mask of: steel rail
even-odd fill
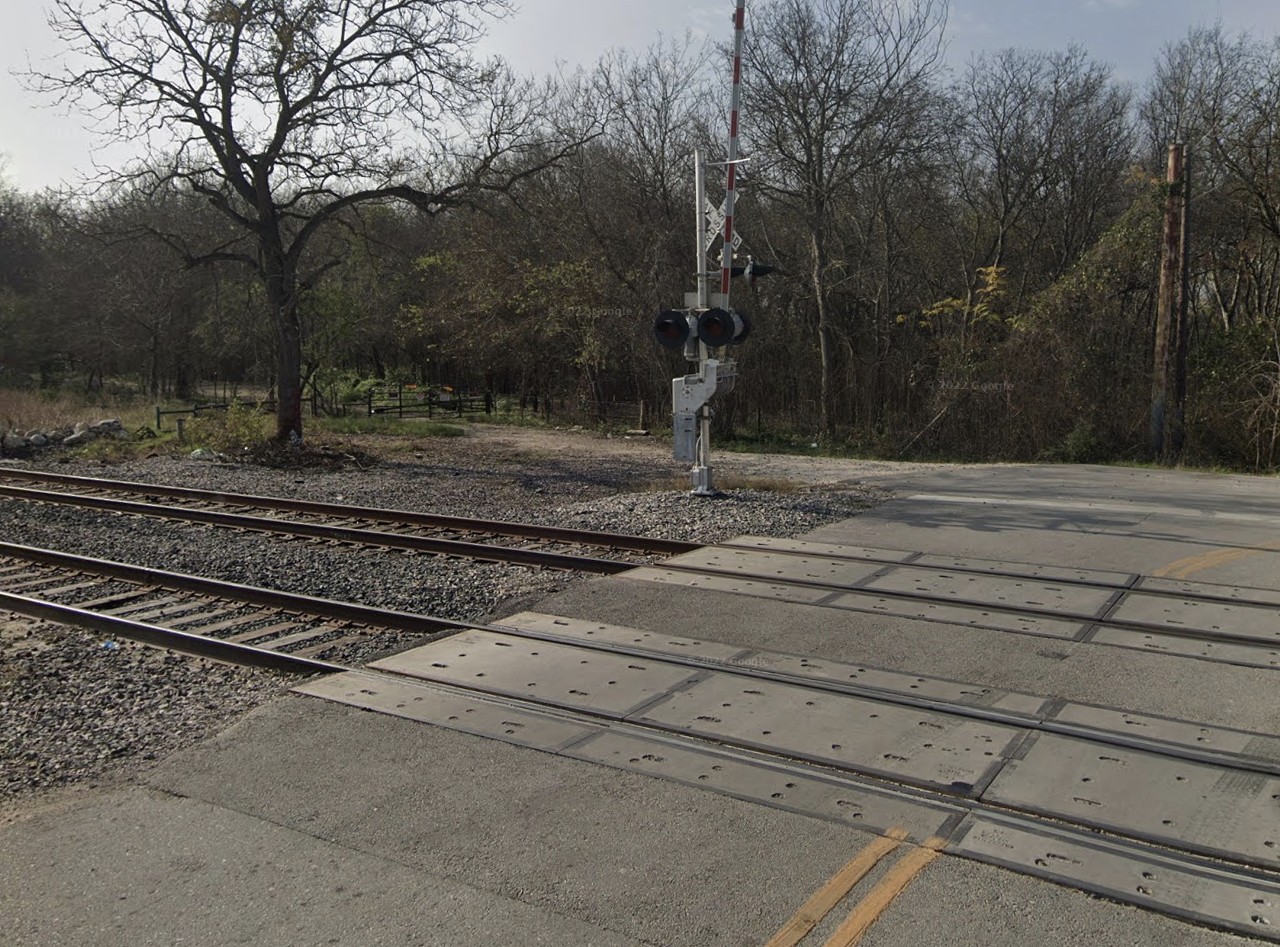
[[[897,568],[959,573],[993,577],[1019,579],[1086,588],[1132,591],[1152,596],[1235,605],[1260,604],[1246,599],[1241,599],[1206,591],[1185,592],[1181,590],[1145,586],[1140,583],[1144,578],[1165,578],[1134,573],[1128,575],[1128,581],[1106,581],[1066,576],[1047,576],[1035,574],[1035,564],[1029,564],[1028,572],[1015,569],[991,569],[972,566],[919,562],[866,554],[846,554],[834,555],[815,550],[793,549],[755,545],[729,540],[714,545],[729,550],[777,555],[798,558],[811,558],[874,563]],[[1006,565],[1017,565],[997,560],[986,560],[968,557],[956,557],[976,562],[988,561]],[[1253,591],[1270,592],[1274,590],[1256,587],[1243,587]],[[1213,583],[1191,583],[1204,587],[1212,587]],[[1082,568],[1075,571],[1084,572],[1095,571]],[[1175,582],[1188,580],[1170,579]]]
[[[410,525],[597,546],[663,555],[678,555],[704,548],[705,544],[630,535],[381,508],[344,505],[125,481],[102,480],[58,473],[0,468],[0,481],[7,479],[228,504],[236,506]],[[1085,588],[1129,590],[1156,597],[1236,605],[1259,604],[1206,590],[1189,591],[1129,584],[1144,577],[1136,574],[1129,576],[1129,583],[1062,576],[1045,577],[1029,570],[983,568],[976,566],[921,563],[864,553],[833,556],[814,550],[763,547],[729,540],[715,545],[725,548],[799,558],[809,557],[875,563],[896,568],[940,571],[1047,582]],[[13,494],[0,483],[0,495]],[[37,502],[56,502],[48,497],[41,497]],[[663,564],[669,568],[686,568],[675,564]]]
[[[431,634],[443,631],[469,629],[474,625],[453,620],[390,610],[246,585],[33,547],[0,542],[0,556],[68,570],[72,572],[108,577],[178,591],[185,591],[307,615],[421,634]]]
[[[468,694],[496,705],[587,721],[622,732],[724,756],[816,774],[829,773],[857,787],[896,794],[904,798],[953,808],[954,813],[987,813],[1033,830],[1046,825],[1079,834],[1083,838],[1104,838],[1115,848],[1131,851],[1138,857],[1158,855],[1177,857],[1190,866],[1215,864],[1227,867],[1243,880],[1274,881],[1270,867],[1251,859],[1216,852],[1206,856],[1204,846],[1186,843],[1177,844],[1113,827],[1101,829],[1085,820],[1049,816],[1032,808],[990,802],[979,796],[891,777],[850,764],[835,765],[826,760],[689,734],[674,727],[650,721],[641,724],[607,711],[594,711],[559,706],[556,702],[501,694],[474,686],[432,681],[394,671],[371,671],[149,625],[0,592],[0,607],[35,618],[75,625],[169,650],[218,661],[307,676],[351,672],[411,680],[419,685],[449,693]],[[593,643],[594,650],[647,651],[643,649],[603,647]],[[1166,756],[1175,755],[1163,747],[1146,747]],[[678,656],[669,656],[682,664],[697,664]],[[867,696],[888,704],[882,694]],[[1018,725],[1031,730],[1031,721],[1020,721]],[[950,831],[958,830],[962,824],[957,820]]]
[[[1183,759],[1280,775],[1280,761],[1199,749],[1031,715],[1005,712],[983,707],[774,670],[730,664],[715,659],[558,634],[497,623],[483,624],[392,611],[52,551],[0,543],[0,555],[58,567],[74,572],[100,575],[178,591],[188,591],[245,603],[263,605],[297,613],[419,633],[480,630],[607,653],[637,657],[704,670],[717,670],[777,683],[808,686],[815,689],[972,719],[1082,738],[1101,743],[1157,753]],[[10,611],[67,624],[74,624],[201,656],[264,667],[262,655],[277,655],[284,671],[298,666],[308,673],[349,668],[259,648],[102,615],[77,608],[0,592],[0,604]]]
[[[914,695],[904,692],[729,662],[717,659],[624,643],[581,638],[543,630],[507,625],[500,622],[487,625],[470,625],[466,630],[480,630],[622,656],[639,658],[697,669],[729,673],[778,684],[797,685],[832,693],[858,697],[882,703],[931,711],[958,717],[1080,738],[1109,745],[1145,751],[1192,761],[1234,767],[1271,775],[1280,775],[1280,760],[1194,747],[1105,729],[1085,724],[1058,721],[1042,715],[997,710],[983,706]],[[1257,736],[1251,731],[1232,731]],[[1180,722],[1175,718],[1159,718]]]
[[[700,549],[700,544],[657,538],[448,515],[243,494],[138,482],[104,480],[40,471],[26,471],[0,468],[0,480],[15,480],[101,490],[221,503],[244,507],[386,522],[400,524],[578,544],[664,555],[674,555]]]
[[[0,485],[0,494],[30,501],[67,505],[284,535],[410,550],[487,561],[616,576],[638,567],[634,563],[533,550],[308,523],[293,523],[267,518],[98,497]],[[713,566],[663,562],[656,567],[684,573],[825,590],[835,593],[959,607],[1055,621],[1074,621],[1088,626],[1114,628],[1180,639],[1233,644],[1280,653],[1280,641],[1273,642],[1205,629],[1168,625],[1083,612],[1050,609],[896,589],[873,589],[817,580],[757,575]],[[1197,598],[1194,594],[1167,592],[1165,596],[1187,601],[1203,600],[1238,606],[1250,603],[1218,597]],[[1148,589],[1132,590],[1108,584],[1095,585],[1125,594],[1133,590],[1148,595]],[[911,563],[885,563],[896,568]],[[858,612],[857,606],[836,606]]]
[[[158,626],[80,609],[75,607],[0,591],[0,609],[42,620],[89,629],[97,632],[195,656],[233,664],[289,673],[306,675],[341,672],[351,669],[345,666],[254,646]]]
[[[1177,844],[1140,833],[1102,827],[1087,820],[1060,814],[1050,815],[1024,805],[983,799],[999,770],[983,779],[979,785],[955,784],[948,786],[900,773],[892,774],[871,765],[848,761],[838,762],[804,750],[767,746],[724,734],[709,736],[686,730],[676,724],[651,719],[631,720],[628,711],[599,707],[587,708],[552,698],[518,695],[488,688],[482,683],[446,682],[395,670],[362,667],[357,674],[382,676],[463,694],[513,708],[526,709],[579,719],[609,728],[622,728],[680,742],[687,741],[722,751],[746,754],[779,762],[862,779],[874,785],[953,803],[965,809],[1020,817],[1041,825],[1067,826],[1117,839],[1124,839],[1167,852],[1179,852],[1196,858],[1213,859],[1236,867],[1267,872],[1271,879],[1280,881],[1273,864],[1237,853],[1187,841]],[[1027,743],[1038,738],[1038,732],[1026,723],[1013,725],[1026,731],[1021,738],[1013,740],[1000,768],[1028,749]],[[1205,761],[1228,770],[1246,768],[1215,761]],[[1070,735],[1088,742],[1099,742],[1075,733]],[[1167,757],[1175,755],[1160,749],[1152,752]]]
[[[0,468],[0,481],[8,479],[117,492],[161,496],[253,508],[391,523],[596,546],[662,555],[678,555],[704,548],[705,544],[621,534],[370,507],[354,506],[125,481],[113,481],[40,471],[28,471]],[[896,568],[953,572],[1003,578],[1025,579],[1086,588],[1128,589],[1156,597],[1239,605],[1251,602],[1201,589],[1193,591],[1129,585],[1121,581],[1102,581],[1066,576],[1045,577],[1030,571],[910,562],[888,556],[861,554],[832,556],[813,550],[763,547],[731,541],[715,544],[724,548],[799,558],[810,557],[875,563]],[[0,494],[38,502],[60,502],[54,498],[73,495],[54,493],[28,495],[0,484]],[[132,513],[183,508],[146,504],[144,510],[126,510]],[[67,499],[69,505],[96,506]],[[688,568],[664,563],[665,568]],[[1130,581],[1143,578],[1138,575],[1131,575]]]
[[[1027,805],[994,802],[960,791],[891,776],[851,763],[839,764],[807,755],[688,734],[676,727],[650,721],[638,723],[611,712],[559,706],[557,702],[492,692],[481,687],[432,681],[396,671],[383,671],[377,674],[411,680],[442,691],[472,695],[495,704],[597,722],[609,728],[768,765],[800,768],[801,772],[828,773],[873,790],[879,789],[955,807],[959,813],[986,813],[1034,830],[1051,825],[1085,839],[1106,839],[1115,849],[1132,852],[1134,857],[1176,857],[1187,866],[1218,865],[1242,880],[1274,881],[1276,876],[1270,863],[1187,840],[1173,841],[1117,826],[1099,826],[1085,819],[1067,818],[1060,813],[1047,814]],[[0,593],[0,606],[33,617],[79,625],[163,648],[232,663],[307,675],[358,671],[349,667],[95,614],[74,608]],[[1181,753],[1160,741],[1125,741],[1120,744],[1170,757],[1193,759],[1231,768],[1250,769],[1251,758]],[[693,666],[703,662],[650,649],[573,641],[589,649],[639,654]],[[726,666],[719,662],[708,662],[723,670],[833,690],[825,683],[790,674]],[[1028,731],[1051,730],[1035,717],[1007,722]],[[1074,737],[1103,743],[1088,726],[1065,731]],[[892,704],[890,692],[867,688],[866,698]],[[486,628],[450,621],[454,626]],[[934,709],[939,709],[948,702],[934,702]],[[555,640],[562,636],[530,636]],[[955,822],[951,831],[960,829],[963,823]],[[492,630],[513,632],[499,625]]]
[[[71,494],[0,485],[0,495],[26,501],[63,505],[253,531],[415,551],[483,561],[610,575],[634,568],[636,564],[598,558],[496,545],[491,545],[321,524],[286,521],[269,518],[173,506],[169,506],[80,494]]]
[[[269,518],[144,503],[78,494],[67,494],[0,485],[0,494],[30,501],[52,503],[270,533],[417,551],[479,560],[616,576],[637,567],[634,563],[533,550],[308,523],[292,523]],[[1187,640],[1235,644],[1280,652],[1280,643],[1204,629],[1117,618],[1110,615],[1025,606],[897,589],[874,589],[817,580],[758,575],[712,566],[664,562],[657,567],[684,573],[825,590],[835,593],[961,607],[1055,621],[1070,620],[1096,628],[1106,627]],[[1165,596],[1185,601],[1205,601],[1238,606],[1251,604],[1232,599],[1165,590]],[[1094,584],[1127,595],[1131,590],[1148,595],[1150,590],[1118,588],[1111,584]],[[894,567],[910,567],[911,563],[885,563]],[[858,612],[857,606],[836,606]]]
[[[988,816],[1030,832],[1054,831],[1082,843],[1105,843],[1111,851],[1140,865],[1153,859],[1175,860],[1180,870],[1226,872],[1243,891],[1272,890],[1278,876],[1269,862],[1193,840],[1164,838],[1127,824],[1100,825],[1084,818],[1040,810],[1027,804],[994,801],[962,791],[888,775],[854,761],[838,763],[801,752],[685,733],[675,725],[627,720],[625,714],[561,706],[555,701],[513,696],[470,685],[426,680],[398,671],[372,672],[101,615],[0,592],[0,607],[36,618],[78,625],[168,649],[226,662],[306,675],[352,672],[412,680],[422,686],[449,693],[467,694],[496,705],[593,723],[601,727],[719,757],[839,781],[849,786],[938,806],[955,814],[942,833],[946,838],[965,831],[964,814]],[[905,703],[964,716],[980,715],[984,709],[934,700],[923,703],[896,692],[807,678],[801,674],[729,665],[724,662],[609,642],[584,641],[550,633],[449,621],[442,623],[458,628],[478,628],[573,644],[586,649],[619,653],[833,691],[848,691],[883,704]],[[996,720],[1030,731],[1047,731],[1235,769],[1259,770],[1254,759],[1228,754],[1201,753],[1161,741],[1111,740],[1112,732],[1080,725],[1058,730],[1042,719],[994,712]],[[1155,910],[1256,935],[1253,928],[1226,915],[1204,915],[1171,901]],[[1124,899],[1124,894],[1101,889],[1086,878],[1065,884]],[[82,564],[96,560],[53,554]],[[155,585],[154,579],[159,570],[142,570]],[[983,862],[982,855],[959,855]]]
[[[261,605],[291,612],[422,634],[477,630],[681,665],[696,669],[725,671],[777,683],[792,684],[993,723],[1019,726],[1091,739],[1108,744],[1179,756],[1188,760],[1215,763],[1232,760],[1234,765],[1280,776],[1280,762],[1204,750],[1073,724],[847,682],[826,680],[782,671],[741,666],[709,658],[620,643],[592,640],[500,623],[484,624],[399,612],[194,576],[31,547],[0,543],[0,556],[56,567],[75,573],[98,575],[176,591],[186,591],[252,605]],[[73,607],[48,603],[50,608],[96,615]],[[6,592],[0,602],[32,600]],[[54,621],[76,624],[66,618],[48,617]],[[122,620],[103,616],[104,623]],[[1173,753],[1164,748],[1177,745]]]
[[[895,589],[884,589],[773,575],[759,575],[708,566],[664,562],[650,567],[689,574],[823,590],[836,594],[893,599],[929,604],[953,606],[1011,615],[1074,622],[1088,626],[1113,628],[1192,640],[1241,645],[1261,649],[1272,649],[1272,655],[1280,655],[1280,638],[1270,642],[1223,632],[1180,626],[1170,626],[1133,619],[1120,619],[1110,615],[1018,605]],[[876,610],[843,605],[825,605],[844,610],[884,614]],[[1147,594],[1147,590],[1099,586],[1120,593]],[[1272,606],[1227,599],[1226,604],[1267,608]],[[1194,595],[1178,595],[1179,600],[1194,601]],[[1226,659],[1213,659],[1227,664]],[[1032,635],[1036,632],[1018,632]]]
[[[619,712],[559,706],[556,702],[497,693],[469,685],[411,677],[387,670],[362,668],[353,673],[374,682],[380,679],[408,679],[425,689],[461,695],[500,707],[558,720],[570,720],[604,732],[613,732],[719,759],[832,782],[855,791],[869,792],[935,808],[950,814],[937,834],[949,840],[965,834],[969,818],[983,817],[1049,838],[1065,836],[1077,844],[1110,851],[1137,864],[1174,861],[1183,870],[1228,876],[1245,891],[1273,891],[1280,878],[1273,867],[1232,853],[1207,852],[1205,846],[1153,837],[1133,829],[1099,826],[1083,819],[1041,813],[1037,810],[898,779],[851,764],[838,764],[813,756],[701,736],[658,721],[632,721]],[[1158,905],[1133,899],[1132,891],[1061,879],[1052,871],[1036,872],[1019,866],[1011,869],[1021,874],[1050,879],[1072,888],[1092,892],[1126,904],[1143,906],[1161,914],[1194,921],[1204,926],[1280,942],[1280,938],[1225,916],[1210,915],[1175,898]],[[846,826],[847,820],[810,810],[679,779],[644,773],[652,778],[664,778],[775,808]],[[575,759],[575,740],[569,746],[539,747],[538,752]],[[433,724],[505,743],[503,736],[469,730],[446,721]],[[981,855],[948,849],[950,855],[981,863],[997,863]],[[643,772],[623,765],[591,759],[592,763],[631,772]],[[868,827],[871,831],[882,831],[889,826]]]

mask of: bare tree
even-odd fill
[[[1019,308],[1029,279],[1036,275],[1039,254],[1049,256],[1046,279],[1058,278],[1099,235],[1105,210],[1114,210],[1115,196],[1131,154],[1127,93],[1112,82],[1110,68],[1092,60],[1080,46],[1050,53],[1010,48],[974,58],[952,92],[958,130],[950,145],[956,195],[968,213],[959,216],[969,304],[977,285],[979,268],[1008,266],[1012,260],[1020,269],[1014,307]]]
[[[820,428],[828,438],[835,434],[832,381],[835,345],[829,281],[832,264],[833,218],[840,197],[854,189],[864,175],[897,158],[917,140],[908,130],[916,126],[919,112],[931,100],[929,82],[940,61],[941,40],[946,11],[945,0],[772,0],[755,11],[744,58],[744,134],[753,150],[755,186],[786,202],[802,220],[807,235],[810,279],[815,309],[820,362]]]
[[[201,246],[171,237],[189,264],[232,262],[248,266],[262,283],[277,338],[278,438],[301,439],[302,335],[298,300],[335,261],[310,253],[316,234],[330,224],[346,223],[359,205],[398,201],[432,214],[471,204],[486,193],[510,192],[532,175],[573,153],[597,131],[590,117],[571,128],[560,122],[555,88],[518,80],[499,63],[478,61],[473,51],[487,17],[507,12],[507,0],[94,0],[56,0],[50,24],[71,53],[62,71],[30,76],[34,85],[110,121],[107,134],[152,144],[151,157],[106,179],[188,189],[208,199],[232,224],[233,237]]]

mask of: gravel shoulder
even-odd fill
[[[792,536],[856,515],[890,496],[865,481],[926,467],[808,457],[719,453],[714,464],[726,494],[710,501],[689,495],[684,465],[672,461],[666,443],[650,438],[474,425],[460,438],[396,439],[372,468],[282,470],[164,456],[109,466],[48,455],[28,465],[79,475],[512,520],[711,542],[743,534]],[[219,730],[290,685],[280,676],[189,659],[73,629],[0,615],[0,819],[9,820],[56,802],[58,794],[125,778]],[[0,499],[6,540],[295,592],[480,622],[511,613],[579,580],[573,576],[518,567],[465,563],[385,550],[355,550]],[[332,659],[356,663],[414,645],[414,638],[390,635]],[[375,440],[360,445],[380,452]]]

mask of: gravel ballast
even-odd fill
[[[490,518],[708,542],[746,534],[790,537],[857,514],[885,498],[884,492],[850,480],[840,463],[796,465],[797,482],[786,481],[786,459],[762,458],[772,489],[753,489],[750,459],[731,459],[744,474],[719,498],[702,499],[676,488],[683,471],[653,439],[612,440],[584,435],[478,429],[469,437],[423,440],[367,469],[276,469],[163,456],[113,466],[64,462],[53,456],[25,466],[88,476]],[[48,788],[122,775],[216,731],[290,684],[288,678],[185,658],[72,629],[0,615],[0,798],[12,802]],[[464,562],[386,550],[355,549],[11,500],[0,500],[6,541],[311,595],[467,621],[489,621],[561,588],[580,577],[519,567]],[[394,634],[325,658],[355,664],[414,643],[408,636]]]

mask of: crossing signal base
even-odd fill
[[[733,382],[736,377],[736,363],[709,358],[702,364],[700,373],[687,375],[673,380],[673,452],[676,460],[694,463],[698,461],[699,415],[717,391],[726,392],[732,389]]]

